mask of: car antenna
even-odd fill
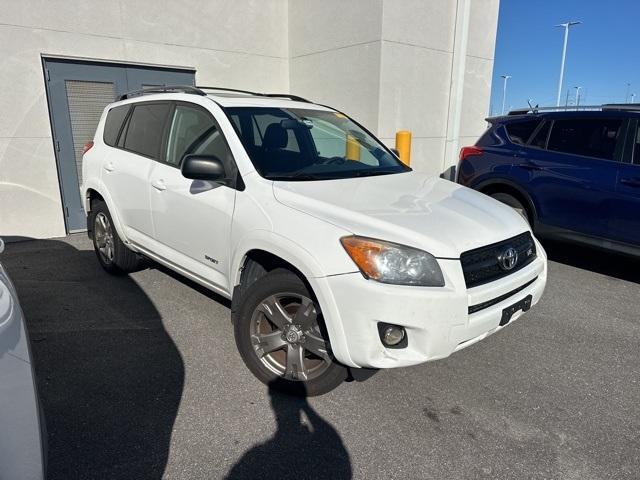
[[[538,106],[540,105],[536,104],[535,108],[532,104],[532,99],[528,99],[528,104],[532,112],[532,113],[537,114],[538,112]]]

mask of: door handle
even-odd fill
[[[104,170],[108,172],[113,172],[115,169],[115,167],[113,163],[111,161],[103,166]]]
[[[640,178],[622,178],[619,183],[629,186],[633,187],[640,188]]]
[[[165,180],[159,179],[151,182],[152,187],[160,191],[163,191],[167,188],[164,181]]]

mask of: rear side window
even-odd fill
[[[622,121],[618,119],[573,119],[571,120],[556,120],[553,125],[548,145],[548,150],[609,160],[613,160],[618,138],[620,134]]]
[[[130,108],[130,105],[123,105],[113,108],[108,111],[103,134],[103,141],[110,146],[116,146],[117,139],[122,127],[122,125]]]
[[[522,145],[526,144],[529,139],[538,125],[540,120],[530,120],[521,122],[509,123],[505,125],[506,130],[508,135],[511,142],[515,144]]]
[[[145,104],[144,103],[135,105],[129,121],[124,145],[124,149],[156,159],[160,157],[163,132],[170,108],[169,103],[161,103]]]
[[[545,122],[535,135],[529,144],[530,146],[544,149],[547,145],[547,141],[551,124],[550,120]]]

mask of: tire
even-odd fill
[[[511,207],[518,213],[531,225],[532,221],[530,214],[527,208],[517,199],[513,196],[506,193],[498,192],[490,195],[493,198]]]
[[[99,261],[104,270],[111,274],[120,275],[137,271],[143,268],[144,264],[144,258],[131,250],[122,242],[113,224],[112,218],[106,205],[102,200],[94,203],[91,210],[89,219],[93,234],[92,235],[94,250]]]
[[[263,276],[250,286],[241,299],[234,325],[234,331],[237,348],[248,369],[262,382],[273,388],[296,396],[316,396],[329,392],[341,384],[347,377],[347,368],[336,362],[331,353],[328,338],[320,310],[310,290],[300,278],[290,271],[278,269]]]

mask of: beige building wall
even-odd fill
[[[205,85],[222,85],[264,91],[289,91],[287,19],[288,11],[287,0],[229,2],[224,0],[195,1],[131,0],[40,0],[18,1],[0,0],[0,64],[0,213],[0,235],[42,238],[66,235],[40,54],[64,55],[116,61],[149,63],[173,66],[188,66],[196,68],[196,82]]]
[[[0,235],[42,238],[66,234],[41,59],[43,54],[196,68],[196,83],[262,91],[295,93],[346,111],[392,146],[396,130],[413,130],[412,165],[416,170],[439,174],[455,163],[459,146],[474,142],[484,129],[488,106],[499,0],[242,0],[176,1],[160,0],[31,0],[19,2],[0,0],[0,201]]]
[[[292,92],[339,108],[356,118],[389,145],[394,146],[396,131],[403,129],[412,130],[412,167],[416,170],[438,175],[455,165],[460,146],[475,142],[486,126],[484,119],[488,113],[499,0],[358,0],[346,2],[335,0],[299,0],[289,2],[289,22],[290,84]]]

